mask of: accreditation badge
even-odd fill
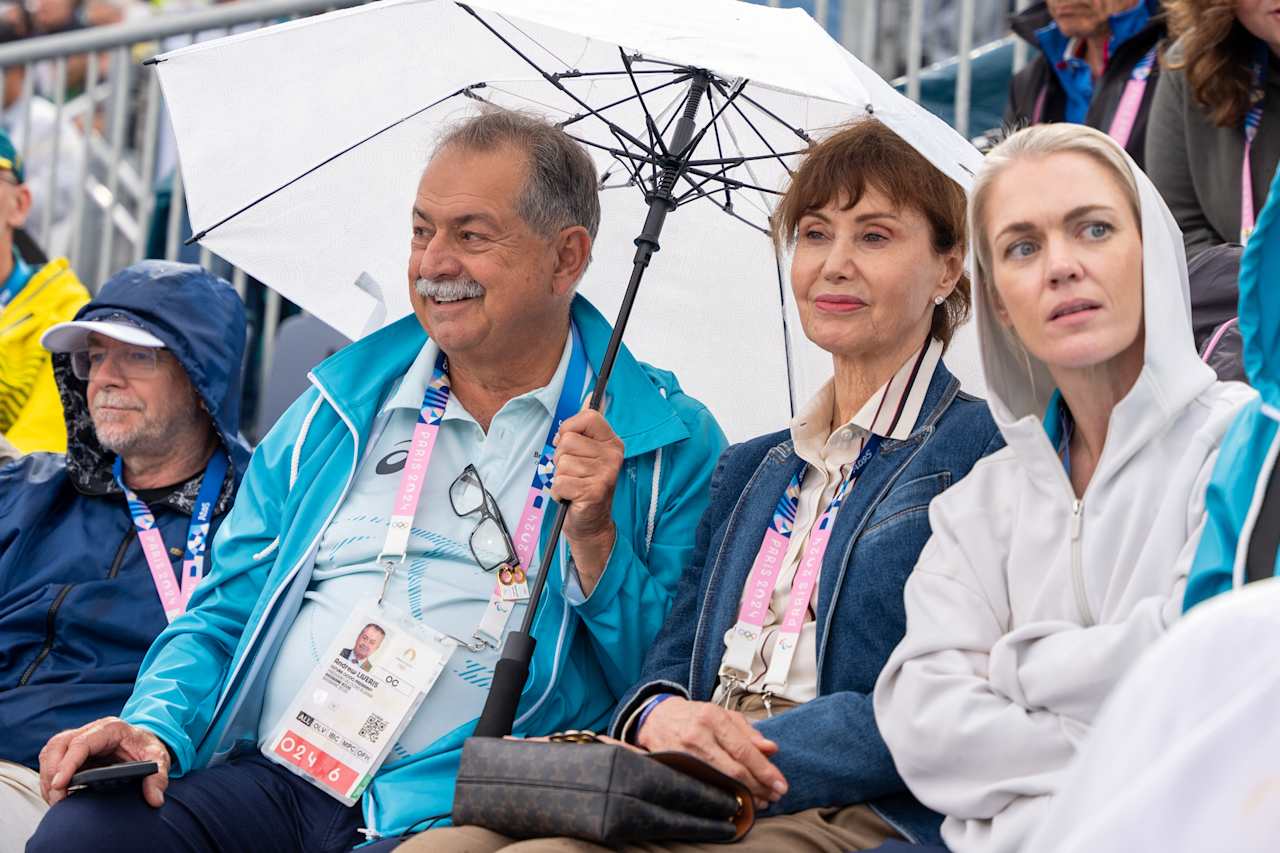
[[[273,730],[264,751],[268,757],[305,778],[349,807],[357,802],[442,671],[457,644],[454,639],[370,599],[359,604],[334,637],[320,661]]]

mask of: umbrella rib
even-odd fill
[[[391,123],[325,159],[278,187],[266,193],[185,240],[183,245],[191,245],[201,240],[212,231],[282,191],[360,146],[452,98],[470,93],[473,89],[485,86],[484,82],[464,87],[429,104]]]
[[[745,182],[719,174],[696,168],[686,168],[687,172],[697,176],[719,181],[734,189],[752,189],[760,192],[780,196],[784,194],[780,191]],[[730,167],[737,164],[729,163]]]
[[[775,158],[777,158],[790,175],[791,171],[782,160],[782,158],[761,132],[736,103],[732,103],[734,110],[750,128]],[[721,85],[718,81],[713,81],[713,85],[721,92],[722,96],[729,97]]]
[[[691,179],[688,179],[691,184],[691,189],[676,199],[676,204],[678,206],[691,199],[699,190],[716,177],[723,176],[726,171],[734,166],[731,164],[726,164],[718,172],[713,175],[708,175],[696,183],[693,183]],[[730,188],[726,183],[724,189],[726,196],[726,204],[731,204]]]
[[[768,235],[768,230],[754,223],[732,210],[732,208],[718,201],[709,193],[704,190],[699,189],[697,197],[688,201],[696,200],[696,198],[705,198],[720,209],[729,216],[740,221],[749,227]]]
[[[691,155],[694,150],[724,111],[730,106],[743,91],[748,83],[745,78],[739,82],[734,91],[719,108],[714,110],[709,121],[692,139],[687,149]],[[690,163],[686,159],[686,166]]]
[[[573,70],[573,65],[551,51],[510,20],[508,17],[500,13],[495,12],[494,14],[526,38],[530,42],[556,61],[560,63],[567,69]]]
[[[645,90],[642,94],[649,94],[687,81],[691,78],[692,74],[684,74],[677,78]],[[631,95],[597,108],[597,112],[601,114],[605,111],[637,99],[635,95]],[[578,114],[564,121],[560,122],[558,126],[563,129],[588,117],[587,114]],[[663,73],[674,73],[664,71]]]
[[[588,113],[598,118],[607,125],[617,128],[617,132],[627,137],[633,144],[642,149],[647,147],[644,143],[599,114],[596,110],[563,85],[554,75],[546,71],[465,3],[456,4],[477,20],[481,25],[538,73],[550,84],[572,100]]]
[[[749,155],[743,155],[711,160],[702,160],[690,161],[688,165],[692,167],[711,166],[727,163],[734,165],[740,165],[750,162],[764,160],[771,160],[806,154],[806,150],[785,151],[780,154]]]
[[[712,124],[717,152],[722,162],[725,158],[722,141],[718,123],[712,122]],[[724,189],[726,206],[731,206],[732,202],[731,190],[726,186]],[[714,111],[715,107],[713,93],[713,89],[709,88],[707,92],[707,97],[708,103]],[[690,165],[693,165],[692,160]]]
[[[806,143],[812,143],[812,138],[802,129],[794,127],[779,117],[770,110],[759,103],[749,96],[743,94],[743,100],[750,104],[785,128],[793,133]]]
[[[624,50],[619,46],[619,54],[645,118],[645,126],[649,139],[649,151],[655,151],[665,158],[670,155],[666,147],[664,138],[666,130],[659,132],[653,117],[643,97],[640,93],[638,82],[635,77],[630,73],[631,69],[630,59]],[[650,178],[655,190],[658,185],[658,167],[655,163],[651,168]]]
[[[610,76],[620,76],[629,72],[625,71],[595,71],[587,72],[574,70],[552,74],[552,76],[559,80],[583,77]],[[671,68],[661,69],[636,70],[630,73],[639,74],[677,74],[688,71],[686,67],[673,65]]]

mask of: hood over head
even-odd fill
[[[1188,277],[1181,232],[1156,188],[1126,153],[1112,142],[1131,172],[1138,188],[1143,246],[1143,312],[1145,335],[1144,366],[1135,385],[1112,412],[1107,438],[1109,463],[1119,463],[1130,456],[1216,380],[1213,370],[1201,361],[1193,340]],[[975,263],[974,277],[975,305],[980,346],[990,409],[1007,442],[1021,452],[1033,443],[1056,458],[1041,422],[1057,386],[1044,363],[1024,349],[1001,324],[991,301],[990,271]],[[976,223],[970,221],[970,233],[978,240]],[[993,207],[996,199],[987,199],[988,211]]]
[[[159,339],[181,364],[212,419],[219,438],[231,461],[215,512],[228,508],[250,453],[238,437],[242,368],[246,342],[245,308],[239,296],[229,284],[196,265],[150,260],[131,265],[110,278],[95,298],[81,308],[74,318],[78,322],[122,317]],[[68,435],[67,470],[77,488],[88,495],[120,492],[110,470],[116,456],[99,443],[88,408],[87,383],[74,377],[68,353],[53,353],[54,374],[61,394]],[[190,512],[195,500],[196,483],[164,502],[183,512]]]
[[[1269,190],[1268,199],[1259,216],[1241,258],[1238,313],[1239,325],[1243,340],[1243,355],[1245,371],[1251,385],[1258,390],[1262,398],[1264,412],[1274,419],[1280,420],[1280,286],[1280,171],[1278,171]]]

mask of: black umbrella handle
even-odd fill
[[[603,403],[606,387],[619,351],[641,281],[652,255],[660,249],[659,238],[667,215],[675,206],[672,191],[689,158],[685,150],[694,134],[696,113],[710,83],[706,74],[696,74],[692,80],[681,117],[676,123],[660,177],[649,199],[649,210],[642,231],[635,239],[637,249],[630,278],[604,357],[598,370],[589,408],[599,411]],[[559,505],[550,534],[545,543],[520,630],[511,632],[506,638],[483,710],[473,734],[482,737],[504,737],[512,732],[521,695],[525,686],[536,644],[532,629],[538,606],[544,590],[549,567],[554,559],[569,507],[567,501]]]

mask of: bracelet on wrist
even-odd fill
[[[635,726],[632,735],[633,740],[637,739],[642,728],[648,717],[657,706],[667,699],[673,698],[675,694],[665,693],[661,693],[651,698],[642,709]]]

